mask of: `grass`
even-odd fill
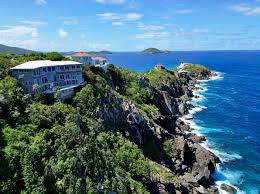
[[[193,65],[188,65],[183,67],[182,69],[191,73],[199,73],[207,71],[208,71],[210,70],[206,67],[202,65],[198,64],[191,64]]]

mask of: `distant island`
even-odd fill
[[[149,54],[153,54],[166,53],[170,53],[170,51],[164,50],[160,50],[156,48],[148,48],[144,50],[143,49],[142,53]]]
[[[110,51],[91,51],[86,53],[93,54],[112,54],[112,52]]]
[[[12,47],[1,44],[0,45],[0,53],[5,54],[12,54],[21,55],[31,53],[36,51],[34,51],[30,50],[16,47]]]

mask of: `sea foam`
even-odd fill
[[[198,84],[194,85],[199,89],[192,92],[197,97],[193,97],[190,103],[191,103],[196,106],[190,110],[188,114],[182,117],[181,119],[192,128],[195,129],[190,133],[194,133],[199,136],[203,135],[202,131],[207,129],[198,126],[196,123],[193,119],[193,115],[207,108],[207,107],[199,105],[197,104],[199,103],[206,99],[204,95],[202,94],[208,91],[207,84],[208,81],[224,79],[223,74],[224,73],[219,72],[215,72],[217,75],[208,80],[198,80]],[[213,175],[213,176],[216,180],[216,185],[220,193],[220,194],[224,194],[228,193],[220,189],[220,187],[222,183],[224,183],[230,185],[236,189],[238,194],[244,194],[244,192],[240,190],[238,190],[240,189],[232,184],[234,184],[238,185],[242,177],[242,173],[238,171],[239,172],[235,172],[225,171],[221,169],[219,164],[217,164],[216,171]],[[230,153],[222,152],[218,150],[213,148],[213,147],[207,140],[199,144],[202,146],[206,149],[210,151],[220,158],[221,162],[228,162],[242,158],[239,154],[235,153]],[[212,129],[208,129],[206,130],[210,130]]]

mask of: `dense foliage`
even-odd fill
[[[12,47],[1,44],[0,45],[0,53],[4,53],[6,54],[10,53],[20,55],[26,54],[32,52],[31,50],[23,49],[24,48]]]
[[[159,114],[157,107],[153,104],[154,96],[149,87],[140,87],[140,78],[147,79],[141,74],[131,72],[110,65],[108,69],[109,75],[102,68],[85,69],[85,78],[89,83],[77,93],[72,100],[65,102],[56,102],[50,103],[43,99],[36,98],[24,93],[15,79],[7,75],[9,68],[24,61],[45,59],[56,60],[65,59],[57,53],[44,54],[40,53],[20,56],[12,55],[0,55],[0,70],[2,74],[0,82],[0,193],[106,193],[110,192],[125,193],[146,193],[149,188],[143,183],[144,177],[162,176],[173,180],[173,174],[159,168],[157,164],[148,159],[137,145],[131,141],[128,129],[123,130],[124,124],[114,129],[105,124],[105,120],[95,118],[94,111],[98,107],[107,110],[116,108],[116,101],[127,99],[133,101],[146,119],[151,119],[151,113]],[[152,84],[157,87],[156,79],[166,75],[166,81],[173,79],[164,70],[157,75],[152,71],[147,74]],[[170,147],[173,142],[165,142],[165,151],[175,154]]]
[[[196,64],[189,64],[191,65],[187,65],[183,67],[183,70],[185,70],[191,73],[200,73],[208,71],[210,71],[208,68],[202,65]]]

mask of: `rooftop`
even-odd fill
[[[101,61],[106,61],[108,59],[101,57],[92,57],[92,60]]]
[[[17,66],[16,66],[10,69],[34,69],[42,67],[54,66],[58,66],[73,65],[81,65],[81,63],[73,61],[57,61],[43,60],[40,60],[36,61],[32,61],[26,62]]]
[[[85,52],[79,52],[75,53],[69,56],[74,57],[78,57],[91,56],[91,55]]]

